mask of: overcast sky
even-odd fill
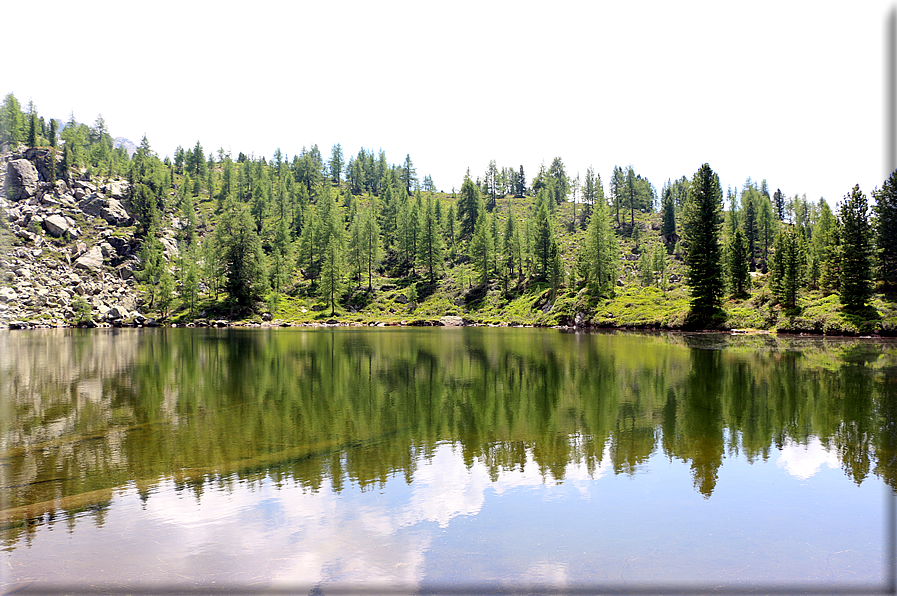
[[[474,177],[483,174],[492,158],[502,167],[524,168],[528,180],[559,155],[573,178],[593,165],[606,186],[614,165],[630,165],[660,190],[666,180],[691,175],[706,161],[720,176],[722,186],[741,187],[749,176],[789,195],[823,196],[834,205],[857,183],[866,194],[884,181],[884,20],[895,3],[873,0],[858,3],[761,1],[737,3],[703,2],[393,2],[225,2],[157,1],[145,3],[48,1],[5,5],[0,93],[13,92],[24,106],[32,99],[41,115],[93,123],[101,113],[111,133],[138,142],[144,134],[161,157],[200,141],[207,153],[218,148],[270,157],[276,148],[291,156],[316,143],[326,159],[335,143],[354,156],[361,147],[385,150],[389,163],[400,163],[409,153],[420,177],[430,173],[438,189],[459,188],[468,167]]]

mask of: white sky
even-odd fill
[[[493,158],[499,166],[523,166],[529,183],[541,165],[560,155],[572,177],[593,165],[606,186],[614,165],[631,165],[659,190],[667,179],[691,175],[706,161],[720,176],[722,186],[742,186],[746,178],[767,179],[770,189],[836,203],[857,183],[866,194],[884,181],[884,20],[894,1],[870,0],[859,3],[760,1],[738,3],[700,2],[467,2],[190,2],[48,1],[37,4],[22,2],[5,5],[0,93],[13,92],[24,106],[32,98],[41,115],[92,123],[102,114],[112,134],[139,142],[144,133],[162,157],[200,141],[207,153],[219,148],[269,157],[277,147],[290,156],[316,143],[326,159],[335,143],[354,156],[360,147],[385,150],[390,163],[399,163],[409,153],[420,177],[431,174],[438,189],[459,188],[467,167],[476,178]]]

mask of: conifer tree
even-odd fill
[[[724,285],[720,237],[720,217],[722,206],[722,195],[717,174],[705,162],[693,177],[683,215],[683,239],[687,249],[685,257],[687,272],[687,283],[691,290],[691,312],[700,317],[708,315],[714,310],[720,307]]]
[[[325,249],[321,271],[318,295],[327,301],[331,308],[331,316],[335,316],[335,309],[338,298],[344,290],[344,257],[342,239],[341,234],[332,234]]]
[[[826,295],[839,291],[840,287],[841,271],[841,258],[842,254],[840,225],[837,219],[834,219],[828,233],[821,256],[821,265],[820,284],[821,288]]]
[[[482,199],[480,199],[478,213],[473,234],[470,241],[469,253],[474,269],[479,272],[481,278],[481,282],[484,286],[488,284],[490,268],[491,267],[494,247],[490,230],[490,223]]]
[[[292,249],[288,227],[285,219],[280,219],[277,225],[270,255],[270,264],[269,275],[272,290],[278,294],[282,294],[292,272]]]
[[[662,190],[662,221],[661,234],[667,247],[667,250],[670,251],[675,243],[674,239],[676,230],[675,213],[675,209],[672,188],[669,184]]]
[[[562,259],[556,237],[554,235],[550,238],[549,253],[549,262],[548,277],[550,292],[550,296],[552,300],[556,297],[559,289],[564,283],[565,279],[565,273]]]
[[[363,211],[361,231],[362,249],[363,260],[367,270],[368,278],[368,290],[372,291],[372,278],[373,270],[379,261],[381,257],[380,230],[377,221],[370,208]]]
[[[215,232],[217,242],[221,249],[224,278],[223,286],[229,297],[237,306],[245,307],[261,297],[267,286],[266,282],[264,256],[260,239],[255,228],[255,223],[247,207],[232,200],[227,204]]]
[[[607,206],[604,201],[600,201],[595,204],[587,229],[584,242],[581,252],[582,256],[579,267],[581,276],[585,281],[591,292],[597,296],[610,296],[613,292],[613,285],[616,278],[620,257],[618,240],[611,228],[611,224],[607,211]]]
[[[514,214],[509,212],[507,218],[503,236],[502,253],[504,257],[505,274],[508,279],[515,275],[522,278],[522,258],[519,228],[516,224]]]
[[[897,169],[884,183],[882,188],[873,193],[876,203],[873,208],[876,218],[875,222],[876,268],[876,278],[887,288],[892,289],[897,288]]]
[[[195,247],[192,247],[188,254],[180,260],[180,287],[179,294],[182,304],[187,310],[189,316],[193,317],[195,312],[199,294],[199,273],[197,263]]]
[[[749,260],[749,249],[745,236],[740,227],[736,227],[735,233],[729,242],[727,253],[727,267],[730,292],[733,297],[740,298],[745,296],[750,285]]]
[[[457,216],[460,222],[460,227],[459,234],[462,239],[471,237],[479,214],[478,210],[479,206],[480,195],[475,183],[471,179],[468,171],[461,186],[460,196],[457,202]]]
[[[840,298],[842,305],[850,309],[860,309],[866,306],[872,295],[872,274],[870,258],[870,226],[868,220],[868,206],[866,197],[857,184],[841,203],[839,212],[842,251],[841,258],[840,289]]]
[[[37,114],[33,109],[33,103],[32,108],[29,119],[29,123],[28,146],[34,148],[38,146]]]
[[[550,249],[552,240],[554,236],[554,221],[551,211],[551,206],[555,203],[549,189],[543,188],[539,193],[534,215],[533,246],[534,258],[537,263],[539,276],[548,276],[550,263]]]
[[[136,276],[142,287],[145,297],[145,301],[149,309],[155,309],[159,292],[159,284],[161,277],[167,266],[165,260],[163,247],[156,235],[155,228],[146,236],[139,252],[139,257],[141,268],[136,272]]]
[[[435,214],[433,195],[428,195],[426,206],[423,211],[420,228],[420,241],[418,245],[418,259],[422,266],[427,270],[429,282],[434,283],[443,263],[444,244],[439,224]]]
[[[793,226],[785,230],[781,230],[776,238],[770,269],[770,284],[774,293],[781,304],[787,307],[794,307],[797,303],[797,295],[799,290],[804,284],[806,269],[806,250],[803,234]]]

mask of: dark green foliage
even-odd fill
[[[555,203],[559,204],[565,200],[571,189],[571,183],[566,173],[564,164],[560,157],[555,157],[552,162],[548,171],[548,175],[553,183],[552,190],[552,197]]]
[[[876,254],[877,258],[876,277],[887,288],[892,289],[897,288],[897,170],[885,182],[881,190],[873,191],[876,203],[873,208],[876,217],[875,224]]]
[[[691,306],[692,312],[699,316],[708,315],[720,307],[724,286],[720,236],[720,219],[722,207],[722,194],[719,183],[718,177],[708,164],[703,164],[693,177],[683,215],[683,239],[687,248],[685,258],[687,269],[686,281],[692,291]]]
[[[537,272],[539,276],[548,276],[551,256],[550,250],[554,237],[554,221],[551,208],[554,200],[551,194],[548,190],[543,189],[538,195],[534,213],[533,248],[534,257],[538,267]]]
[[[776,217],[779,221],[783,221],[785,216],[785,196],[780,189],[777,189],[773,196],[773,200],[775,209],[775,213]]]
[[[457,202],[457,216],[460,222],[459,231],[460,238],[470,238],[473,234],[477,219],[479,215],[479,209],[480,195],[475,183],[471,179],[468,170],[461,187],[460,195]]]
[[[857,184],[840,205],[841,254],[840,297],[842,305],[851,309],[860,309],[865,307],[872,295],[871,242],[867,200]]]
[[[225,206],[222,219],[216,230],[217,242],[221,249],[224,280],[223,287],[233,302],[240,307],[250,306],[253,301],[261,298],[266,288],[264,257],[260,239],[256,232],[254,223],[246,206],[231,201]]]
[[[740,298],[745,296],[750,285],[749,262],[749,249],[745,236],[739,226],[730,242],[727,253],[727,266],[730,291],[733,296]]]
[[[790,308],[796,306],[798,291],[804,284],[807,263],[806,246],[802,233],[793,226],[785,230],[780,230],[775,241],[770,266],[770,284],[774,294],[782,305]]]
[[[669,184],[662,190],[662,218],[661,235],[669,250],[675,243],[676,226],[674,197],[672,188]]]
[[[343,154],[341,146],[338,142],[337,144],[333,146],[329,163],[331,179],[335,184],[339,184],[341,179],[341,174],[343,166]]]

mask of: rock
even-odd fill
[[[133,221],[132,217],[125,209],[121,202],[113,198],[108,198],[95,194],[83,199],[78,203],[79,209],[86,214],[96,217],[100,217],[111,225],[120,226],[125,226],[130,225]]]
[[[409,300],[407,296],[403,294],[400,294],[396,296],[395,301],[398,303],[402,304],[406,304],[410,301]]]
[[[80,180],[74,180],[72,184],[75,189],[79,189],[93,193],[97,192],[97,187],[93,184],[88,181]]]
[[[103,264],[103,257],[101,249],[99,246],[94,246],[75,260],[74,267],[95,271],[101,271]]]
[[[177,242],[173,238],[167,237],[161,237],[160,242],[163,246],[165,254],[169,260],[170,260],[179,255],[179,250],[177,246]]]
[[[577,312],[574,317],[574,327],[583,327],[585,323],[585,313]]]
[[[38,188],[39,176],[37,171],[33,164],[26,159],[11,160],[7,164],[7,172],[5,184],[7,197],[14,201],[20,201],[36,195]]]
[[[440,322],[442,326],[464,326],[465,323],[463,317],[447,315],[440,318]]]
[[[53,236],[59,238],[65,235],[66,233],[70,233],[74,226],[66,217],[56,214],[49,217],[43,220],[43,226],[46,231]]]
[[[5,303],[14,302],[18,300],[18,295],[12,288],[6,287],[0,287],[0,303]]]
[[[265,321],[272,321],[273,319],[273,315],[270,313],[263,313],[262,316],[262,320]]]
[[[110,196],[117,201],[121,201],[127,198],[129,190],[129,183],[125,181],[116,181],[108,184],[103,187],[102,190],[105,194]]]

